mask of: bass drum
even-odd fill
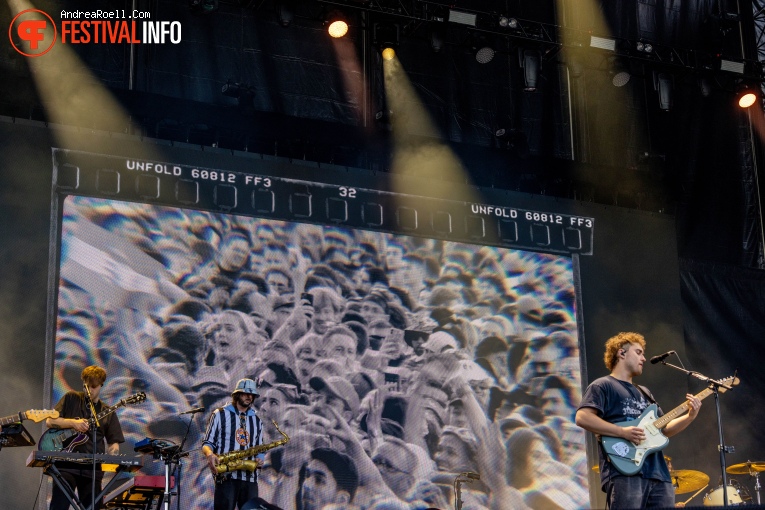
[[[706,494],[703,499],[703,506],[724,506],[723,486],[721,485]],[[743,501],[739,489],[731,485],[728,485],[727,490],[728,505],[733,506],[742,505]]]

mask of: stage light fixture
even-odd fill
[[[541,56],[539,50],[519,49],[519,54],[520,64],[523,69],[524,83],[524,90],[528,92],[532,92],[537,90],[540,69],[541,67]]]
[[[276,3],[275,7],[277,16],[277,20],[282,27],[289,27],[292,22],[294,18],[294,13],[291,5],[289,1],[284,0]]]
[[[387,109],[383,109],[375,112],[375,121],[381,130],[385,131],[392,131],[392,122],[393,112]]]
[[[508,149],[515,152],[520,158],[525,159],[529,154],[529,150],[528,137],[525,132],[517,129],[501,127],[495,131],[495,135],[500,147]]]
[[[746,92],[740,96],[738,103],[740,107],[744,108],[748,108],[752,106],[756,102],[757,98],[756,94],[752,92]]]
[[[431,48],[434,53],[439,53],[443,47],[443,37],[440,30],[436,28],[432,28],[430,32],[430,42]]]
[[[705,77],[701,77],[698,81],[699,89],[702,97],[709,97],[712,92],[712,87],[711,83],[709,79]]]
[[[636,47],[637,51],[645,53],[651,53],[653,52],[653,48],[652,44],[647,42],[640,41],[636,43]]]
[[[496,52],[491,43],[485,36],[475,36],[472,47],[476,61],[481,64],[486,64],[493,60]]]
[[[373,24],[373,43],[381,53],[384,60],[392,60],[396,55],[396,50],[400,41],[400,28],[397,24],[385,22],[378,22]]]
[[[620,71],[615,73],[612,79],[612,84],[616,87],[622,87],[626,85],[630,80],[631,76],[628,72],[624,71]]]
[[[616,57],[611,57],[611,62],[612,84],[616,87],[623,87],[630,81],[631,75],[627,66],[625,63]]]
[[[746,83],[741,83],[737,88],[737,100],[739,107],[744,108],[748,108],[752,106],[757,102],[758,96],[758,92],[757,87],[751,85]]]
[[[347,34],[349,27],[347,19],[340,11],[334,10],[329,13],[326,17],[325,24],[327,27],[328,34],[333,38],[341,38]]]
[[[450,10],[449,13],[448,20],[454,23],[466,25],[474,27],[476,26],[477,15],[472,13],[454,10]]]
[[[225,96],[235,98],[239,98],[242,88],[242,87],[239,83],[233,82],[232,83],[229,79],[222,87],[221,93]]]
[[[659,72],[654,72],[653,76],[654,82],[654,87],[658,94],[660,110],[669,111],[673,105],[674,83],[673,76],[667,73]]]
[[[613,39],[595,36],[591,36],[590,47],[597,48],[611,51],[615,51],[616,47],[616,41]]]
[[[219,4],[218,0],[189,0],[189,7],[192,13],[199,14],[209,14],[218,10]]]
[[[743,74],[745,66],[743,62],[732,61],[723,59],[721,59],[720,64],[720,70],[737,74]]]
[[[518,29],[519,27],[519,23],[517,19],[508,17],[503,15],[499,17],[498,21],[498,25],[503,28]]]

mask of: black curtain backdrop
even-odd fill
[[[759,271],[747,270],[719,264],[682,260],[680,264],[680,273],[683,307],[684,333],[690,368],[714,378],[730,376],[736,369],[741,382],[737,388],[720,396],[721,412],[726,444],[735,446],[735,453],[726,456],[728,465],[765,459],[765,444],[762,440],[762,424],[765,417],[765,408],[762,403],[765,395],[765,372],[762,367],[765,350],[765,274]],[[714,458],[716,463],[706,468],[712,482],[716,481],[720,473],[716,447],[718,443],[717,424],[714,412],[714,400],[712,396],[705,403],[703,413],[693,426],[703,439],[691,454],[693,466],[700,466]],[[748,476],[733,476],[741,481],[748,480]]]

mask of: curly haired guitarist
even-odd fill
[[[596,434],[601,441],[599,451],[602,490],[606,493],[607,505],[610,510],[629,508],[668,508],[674,506],[674,492],[668,468],[661,451],[654,451],[642,457],[642,466],[632,475],[623,474],[609,455],[605,450],[603,436],[619,439],[611,447],[622,459],[635,449],[632,445],[639,445],[646,441],[648,432],[645,428],[636,426],[620,426],[619,423],[636,419],[655,401],[646,388],[633,384],[633,377],[641,375],[645,361],[645,339],[641,334],[629,332],[616,335],[606,342],[604,360],[607,368],[611,371],[610,375],[596,379],[588,386],[576,415],[576,425]],[[688,413],[672,420],[661,431],[664,440],[684,430],[697,417],[701,404],[700,399],[688,393]],[[658,417],[664,413],[657,408]]]

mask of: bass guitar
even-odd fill
[[[49,418],[54,419],[59,417],[59,412],[55,410],[29,410],[20,412],[17,414],[6,417],[0,418],[0,427],[25,420],[30,420],[36,423]]]
[[[50,428],[41,436],[38,442],[38,450],[43,451],[64,451],[71,452],[77,446],[86,442],[89,438],[89,433],[81,433],[73,429],[64,429]],[[115,405],[105,407],[102,411],[97,414],[97,420],[99,421],[124,406],[141,403],[146,400],[146,393],[140,392],[126,398],[122,399]]]
[[[685,413],[690,407],[690,402],[685,402],[657,419],[658,406],[654,404],[649,405],[638,418],[615,424],[621,427],[638,427],[644,430],[646,438],[637,445],[622,438],[606,436],[601,437],[603,447],[610,461],[619,472],[628,476],[633,475],[640,471],[646,456],[654,452],[662,450],[669,443],[669,439],[663,434],[662,430],[669,422]],[[735,386],[739,384],[739,380],[735,375],[719,381],[728,386]],[[702,400],[714,392],[710,387],[695,395],[698,399]],[[726,387],[719,387],[720,394],[726,391]]]

